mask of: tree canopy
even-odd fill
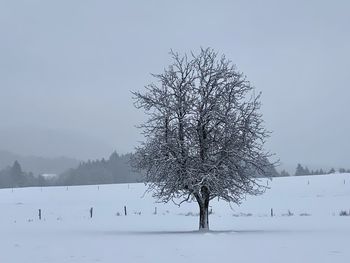
[[[198,54],[182,55],[171,51],[172,64],[160,74],[153,74],[156,82],[146,85],[146,92],[134,92],[135,103],[136,107],[144,110],[148,117],[147,121],[140,126],[145,137],[145,141],[138,147],[134,160],[134,165],[139,169],[145,171],[146,180],[149,184],[149,188],[160,201],[178,200],[182,202],[194,199],[198,202],[200,209],[200,229],[208,229],[208,207],[210,199],[217,198],[236,203],[240,203],[246,194],[256,195],[263,192],[264,187],[256,180],[256,176],[266,174],[266,170],[271,170],[271,164],[268,160],[271,154],[264,150],[264,143],[269,133],[264,127],[261,113],[259,111],[261,105],[260,100],[261,94],[256,94],[253,87],[243,74],[237,70],[230,60],[211,49],[201,49]]]

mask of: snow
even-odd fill
[[[158,204],[148,193],[143,197],[146,187],[142,184],[130,184],[90,186],[60,187],[10,189],[0,189],[0,263],[42,262],[151,262],[285,262],[349,262],[350,254],[350,216],[339,216],[339,212],[343,210],[350,211],[350,174],[335,174],[333,175],[276,178],[268,182],[270,189],[262,196],[250,197],[240,206],[232,205],[216,200],[211,202],[213,213],[210,217],[211,232],[205,233],[198,232],[198,206],[194,203],[187,203],[179,207],[173,204]],[[38,220],[38,209],[42,210],[42,220]],[[128,215],[124,217],[124,205],[127,206]],[[93,206],[93,219],[90,218],[89,211]],[[271,207],[275,216],[270,216]],[[267,183],[267,179],[262,179],[262,183]],[[157,215],[153,214],[157,206]],[[288,216],[288,209],[293,215]]]

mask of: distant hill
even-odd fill
[[[70,130],[58,129],[48,129],[44,128],[27,126],[23,127],[2,127],[0,122],[0,150],[5,150],[25,156],[38,156],[54,158],[57,156],[67,156],[81,160],[95,159],[110,153],[115,149],[104,142],[94,137],[85,135],[84,133],[76,132]]]
[[[31,172],[35,175],[44,174],[60,174],[69,169],[74,168],[78,166],[80,162],[78,160],[66,157],[48,158],[33,156],[24,156],[13,153],[8,151],[0,150],[0,170],[12,165],[17,160],[25,171]]]

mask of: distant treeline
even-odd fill
[[[133,154],[120,155],[115,152],[111,154],[108,160],[103,159],[101,160],[89,161],[80,163],[76,168],[67,170],[66,172],[56,176],[35,175],[32,173],[23,171],[19,162],[15,161],[13,165],[6,168],[0,171],[0,188],[38,186],[63,186],[78,185],[101,184],[129,183],[142,182],[142,175],[132,170],[130,163]],[[313,170],[309,170],[308,167],[304,167],[299,163],[293,176],[308,175],[319,175],[336,173],[336,170],[333,168],[328,171],[321,169]],[[266,175],[274,177],[285,176],[291,176],[288,172],[284,170],[279,173],[273,165],[267,167]],[[350,169],[339,168],[338,173],[350,173]]]
[[[318,169],[314,170],[308,170],[310,169],[306,166],[304,167],[300,164],[298,164],[295,171],[294,176],[313,175],[319,175],[332,174],[337,173],[335,172],[344,173],[350,173],[350,169],[340,168],[336,171],[333,167],[329,170]],[[291,176],[287,171],[283,170],[282,170],[280,174],[280,176]]]
[[[0,171],[0,188],[6,188],[10,187],[14,188],[19,187],[34,186],[38,186],[46,183],[46,182],[43,176],[34,176],[33,173],[27,173],[23,171],[18,161],[15,161],[13,165],[4,169]]]
[[[23,171],[18,161],[15,161],[13,165],[0,171],[0,188],[22,187],[35,186],[59,186],[99,184],[126,183],[142,182],[142,178],[141,174],[136,172],[131,169],[130,162],[131,154],[120,155],[115,152],[114,151],[108,160],[103,159],[101,160],[82,162],[77,168],[71,169],[55,177],[42,175],[33,175],[33,173],[27,173]]]
[[[25,156],[7,151],[0,150],[0,170],[5,169],[9,165],[11,165],[17,160],[20,165],[24,171],[31,171],[34,175],[45,174],[60,174],[68,170],[68,169],[77,167],[81,161],[72,158],[64,157],[59,157],[51,158],[32,156]]]
[[[142,178],[141,174],[136,172],[131,168],[130,161],[132,154],[119,155],[115,151],[108,160],[102,159],[103,160],[90,161],[82,163],[75,169],[71,169],[64,173],[59,176],[55,182],[55,185],[75,185],[98,184],[128,183],[142,182]]]

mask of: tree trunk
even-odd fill
[[[209,229],[209,209],[208,211],[209,206],[209,202],[204,202],[201,204],[199,204],[200,211],[199,224],[199,230],[202,231],[208,231]]]
[[[199,231],[209,231],[209,203],[210,197],[209,190],[206,186],[202,186],[201,188],[201,192],[200,194],[196,193],[194,193],[194,197],[195,197],[199,206],[200,211],[199,222]]]

